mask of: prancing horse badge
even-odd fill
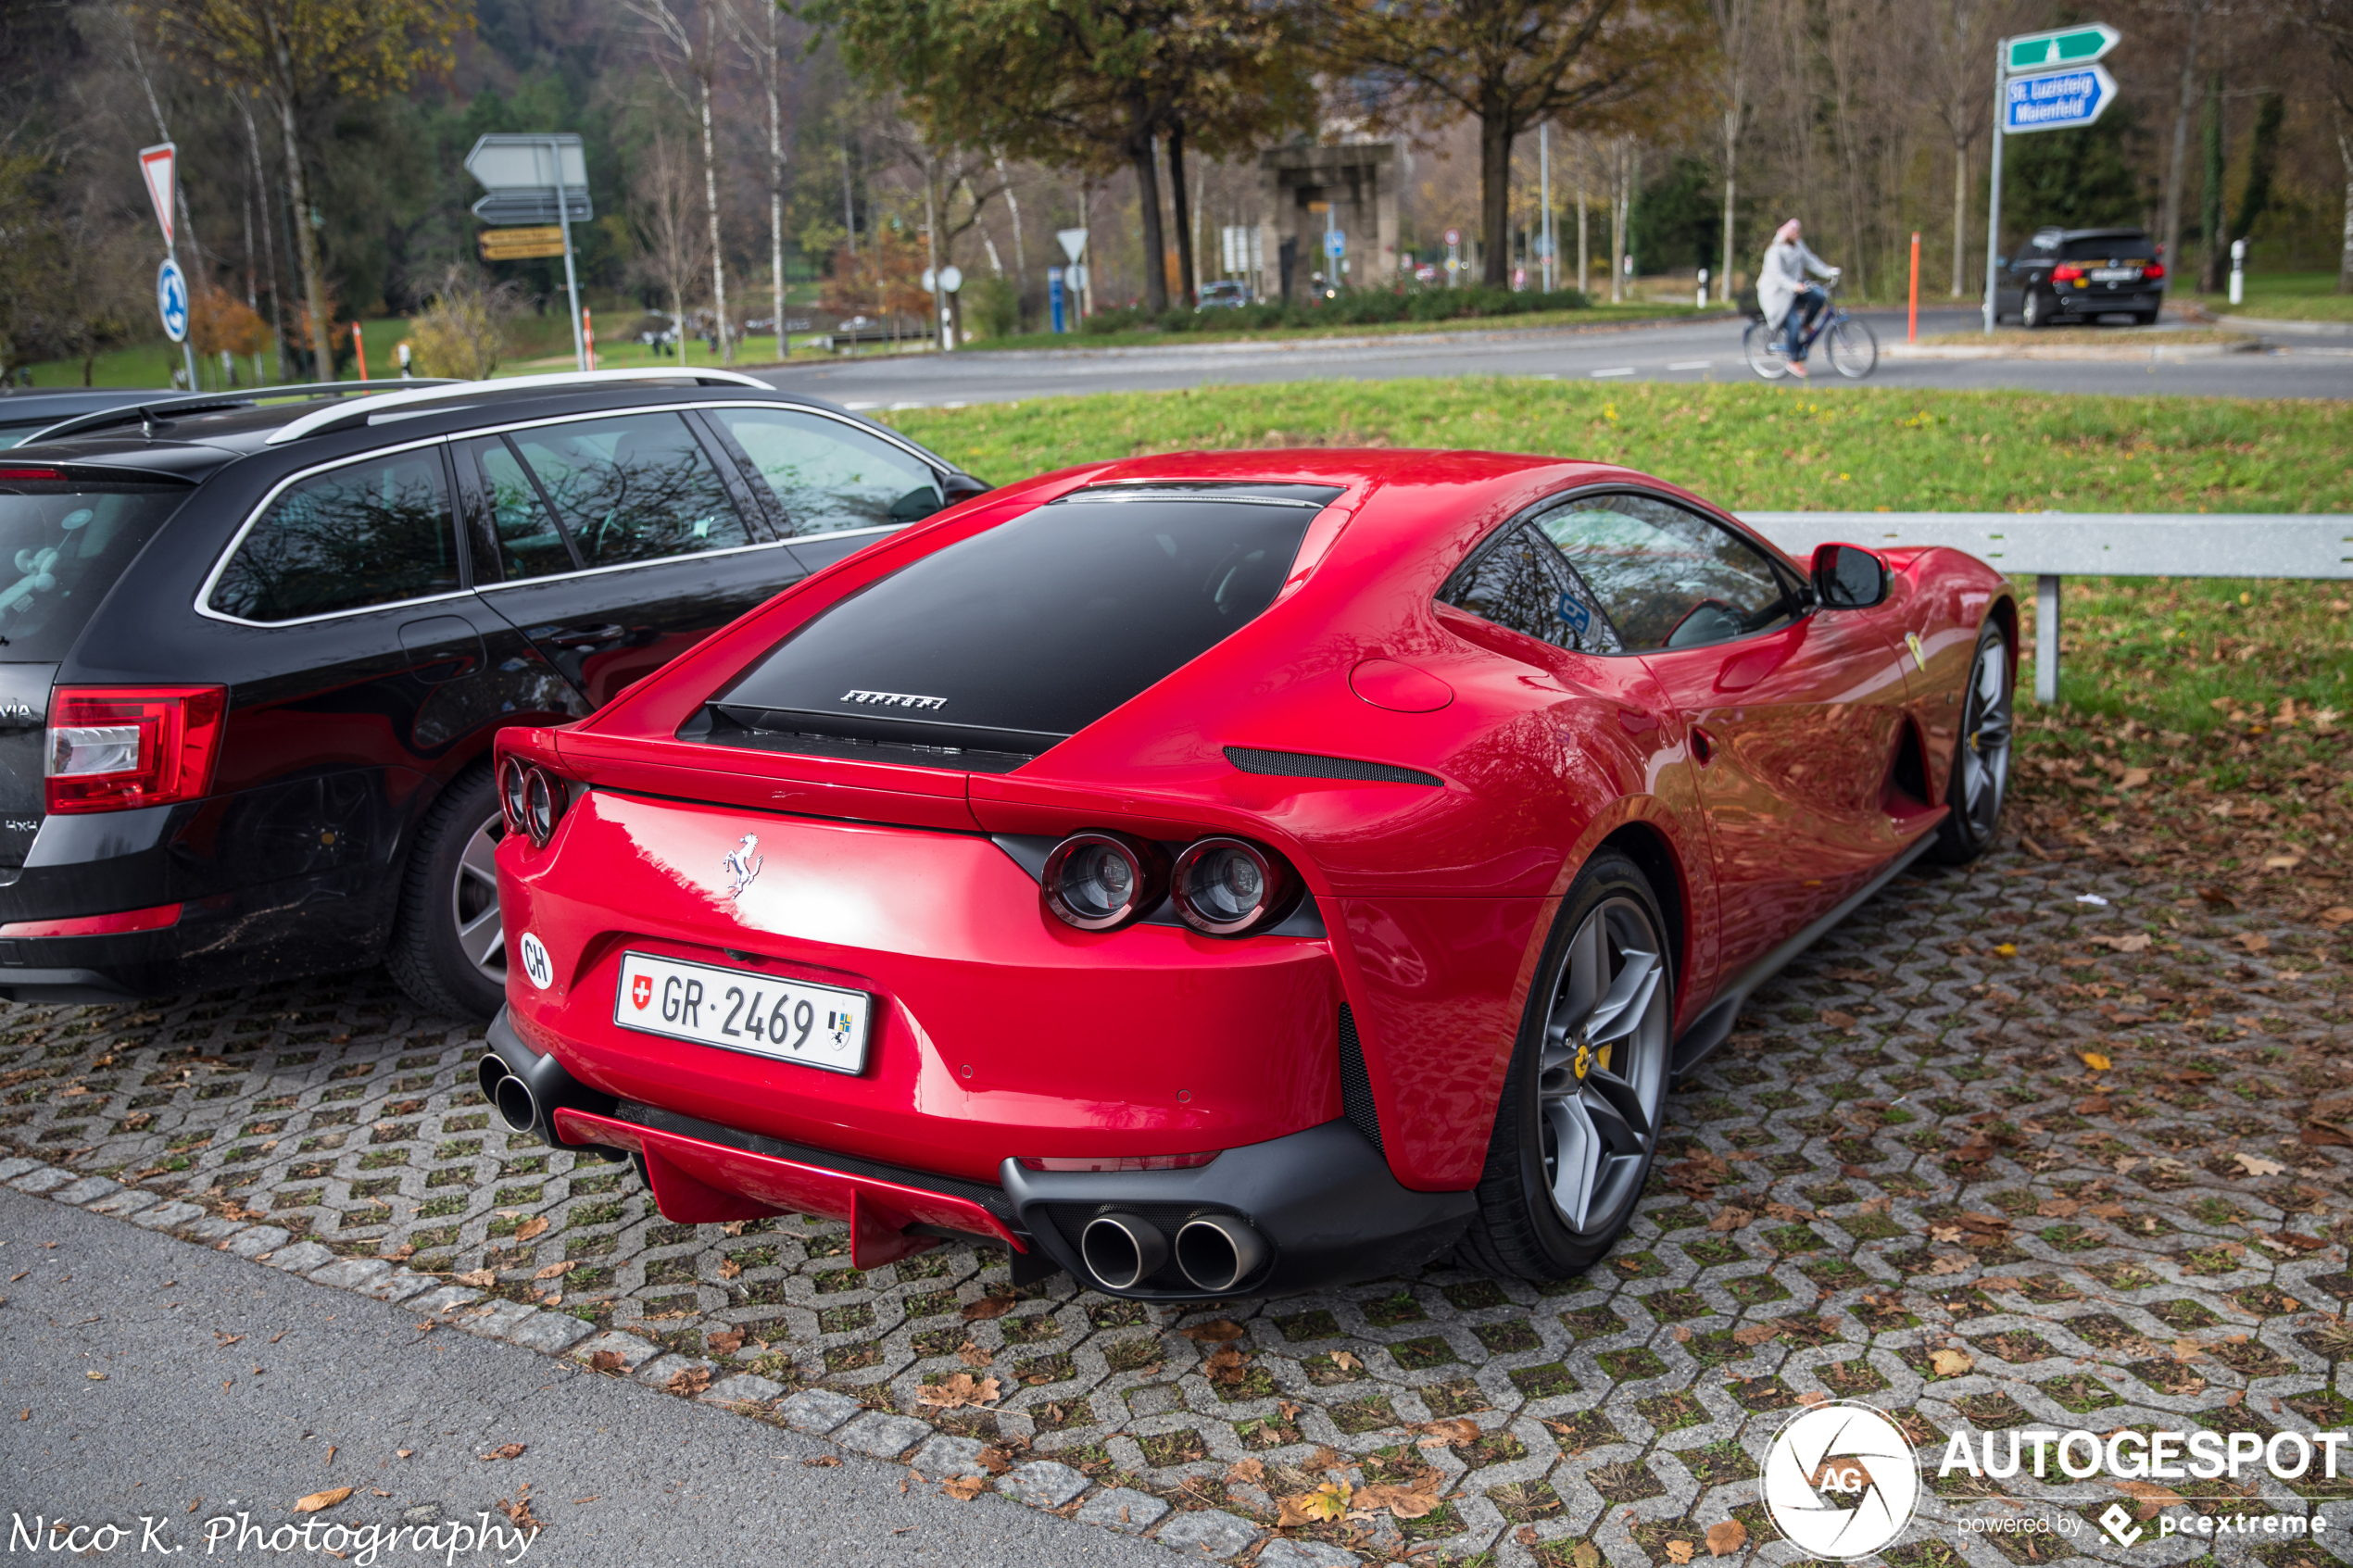
[[[756,834],[743,834],[737,847],[724,857],[723,866],[730,880],[728,896],[731,901],[739,898],[740,895],[758,875],[765,860],[756,853],[759,841]]]

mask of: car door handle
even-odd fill
[[[1690,731],[1690,745],[1695,759],[1704,767],[1711,761],[1716,748],[1715,738],[1703,728],[1694,725]]]

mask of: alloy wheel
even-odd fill
[[[1962,724],[1961,792],[1960,809],[1978,841],[1990,839],[1998,822],[2006,788],[2012,736],[2012,696],[2007,681],[2006,644],[1997,633],[1982,641],[1971,667]]]
[[[1646,910],[1630,897],[1611,897],[1588,915],[1568,944],[1556,976],[1539,1068],[1538,1106],[1545,1179],[1560,1222],[1581,1238],[1613,1233],[1637,1198],[1660,1123],[1667,1073],[1670,1004],[1660,935]]]
[[[460,951],[480,973],[502,988],[507,982],[508,965],[499,909],[495,852],[505,828],[501,815],[495,811],[469,836],[450,889],[452,922]]]

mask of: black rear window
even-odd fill
[[[188,486],[25,482],[0,488],[0,661],[63,660],[105,595],[159,525],[192,493]]]
[[[918,560],[823,612],[715,697],[698,727],[710,739],[839,755],[868,755],[981,771],[1006,771],[1083,728],[1202,653],[1265,610],[1285,581],[1311,519],[1341,492],[1332,486],[1105,486],[1076,493]]]
[[[2122,261],[2147,261],[2156,259],[2155,243],[2144,233],[2072,239],[2063,244],[2061,259],[2071,261],[2097,261],[2113,259]]]

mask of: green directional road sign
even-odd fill
[[[2120,40],[2120,34],[2106,24],[2095,24],[2014,37],[2007,41],[2006,68],[2011,73],[2044,69],[2047,68],[2086,65],[2106,56]]]

